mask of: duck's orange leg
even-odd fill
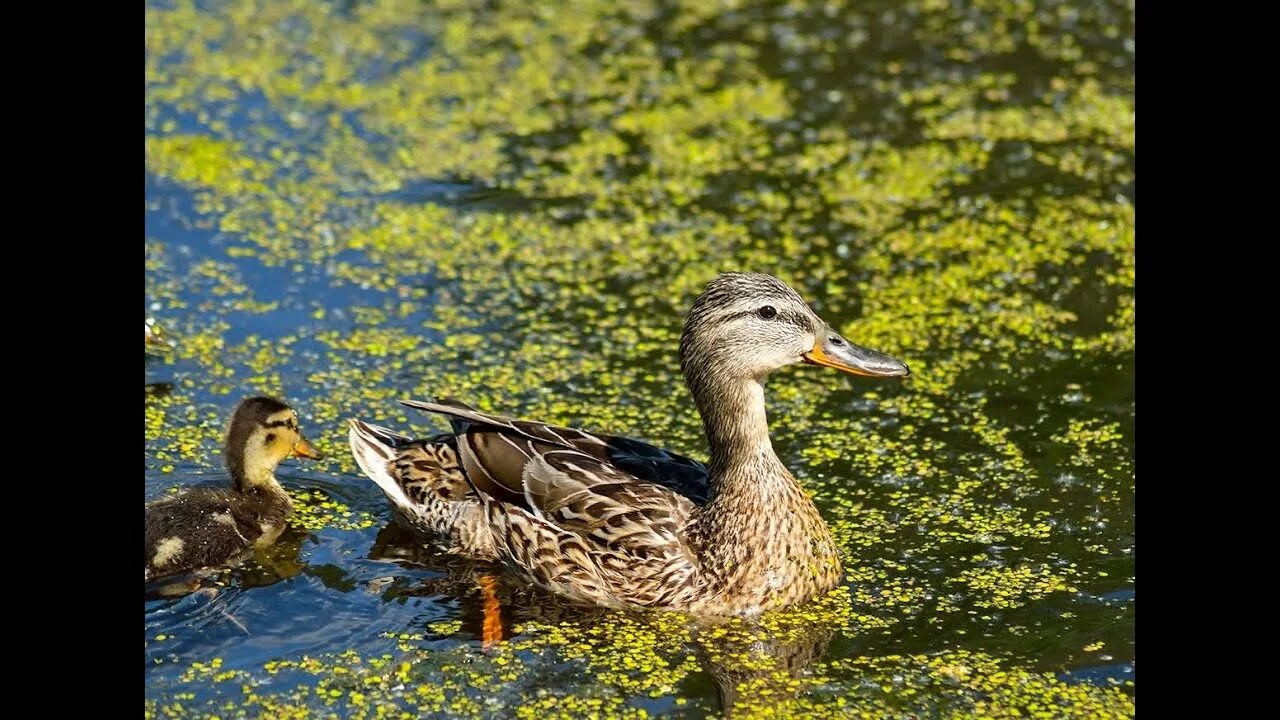
[[[499,599],[496,592],[497,586],[497,580],[493,575],[485,574],[479,577],[477,581],[482,591],[483,601],[482,647],[488,649],[504,639],[504,630],[501,615],[501,608]]]

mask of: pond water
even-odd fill
[[[288,461],[278,473],[298,504],[292,527],[267,554],[210,578],[192,595],[145,600],[146,716],[184,716],[783,717],[1128,717],[1134,714],[1135,532],[1135,57],[1133,4],[1010,0],[881,2],[392,2],[156,2],[146,9],[146,313],[163,327],[173,349],[145,358],[145,500],[187,485],[225,482],[219,449],[224,426],[239,399],[266,392],[289,400],[326,461]],[[581,611],[505,579],[496,590],[510,639],[483,648],[480,567],[425,551],[392,525],[380,491],[359,473],[346,447],[346,417],[427,433],[445,429],[442,420],[400,408],[396,398],[457,397],[486,410],[634,436],[705,459],[700,425],[680,380],[676,350],[684,313],[703,284],[723,269],[777,273],[851,340],[904,358],[914,373],[906,383],[877,383],[801,366],[774,374],[767,389],[774,448],[814,497],[846,556],[847,583],[826,599],[755,622],[706,627],[678,614]]]

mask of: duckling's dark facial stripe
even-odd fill
[[[296,412],[289,408],[285,408],[268,416],[260,423],[262,427],[269,429],[278,428],[282,428],[290,432],[299,433],[298,418]]]

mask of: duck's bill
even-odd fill
[[[306,439],[302,439],[293,446],[292,455],[294,457],[314,459],[323,459],[323,455]]]
[[[857,376],[883,378],[906,377],[910,375],[909,369],[905,363],[884,353],[856,345],[833,333],[829,333],[827,337],[820,338],[811,350],[802,354],[803,360],[807,363],[831,368]]]

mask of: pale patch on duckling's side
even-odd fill
[[[157,568],[168,564],[181,556],[184,549],[185,541],[180,537],[174,536],[161,540],[156,546],[156,550],[151,563]]]
[[[285,525],[266,522],[262,522],[259,526],[262,533],[252,545],[256,548],[264,548],[269,546],[275,542],[285,529]]]
[[[246,545],[251,545],[250,540],[241,533],[238,524],[228,508],[226,512],[212,514],[211,519],[215,522],[229,527],[234,530],[238,538]]]

